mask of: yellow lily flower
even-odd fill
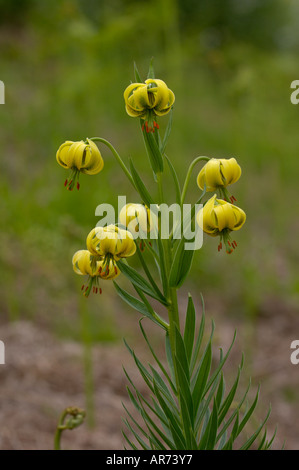
[[[94,175],[100,172],[103,168],[104,162],[100,152],[96,144],[92,140],[87,139],[88,144],[83,141],[76,141],[78,142],[68,141],[64,142],[59,148],[56,154],[56,159],[59,165],[66,169],[72,170],[72,174],[70,180],[65,180],[65,186],[71,191],[77,181],[77,190],[80,187],[78,179],[79,179],[79,174],[82,173],[90,175]]]
[[[102,293],[102,289],[99,285],[99,279],[107,280],[111,280],[116,278],[120,273],[120,271],[115,262],[111,259],[106,263],[104,259],[98,258],[100,259],[95,260],[92,254],[87,250],[78,250],[73,256],[72,260],[73,268],[76,273],[80,275],[89,275],[89,281],[87,285],[83,284],[81,289],[86,297],[88,296],[91,291],[91,288],[93,288],[93,292],[98,293]]]
[[[237,245],[235,241],[231,241],[230,232],[239,230],[244,224],[246,219],[246,215],[244,211],[238,207],[225,201],[220,199],[216,199],[216,194],[213,197],[209,199],[205,205],[197,214],[196,219],[199,226],[206,233],[212,236],[220,236],[220,243],[218,247],[218,252],[222,247],[222,239],[226,247],[227,253],[230,253],[235,249]]]
[[[96,257],[103,257],[105,260],[112,259],[116,261],[122,258],[126,258],[132,256],[136,250],[136,246],[132,234],[128,231],[120,228],[114,225],[110,225],[105,227],[96,227],[88,234],[86,242],[87,248],[90,252],[90,253]]]
[[[130,116],[135,117],[145,118],[151,110],[156,116],[163,116],[169,112],[175,101],[175,95],[167,86],[164,81],[157,79],[148,79],[143,83],[131,83],[126,89],[124,93],[124,98],[127,112]],[[147,129],[148,132],[155,129]],[[154,128],[158,125],[154,123]]]
[[[131,203],[124,205],[119,214],[119,219],[120,223],[128,228],[132,232],[139,232],[148,233],[154,230],[157,225],[157,219],[147,206],[141,204],[135,203]]]
[[[206,163],[199,173],[197,177],[197,183],[199,188],[203,190],[205,185],[207,191],[214,191],[220,188],[225,188],[229,185],[234,183],[240,178],[241,174],[241,168],[237,162],[235,158],[225,159],[218,159],[212,158]]]

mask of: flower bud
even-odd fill
[[[241,174],[241,168],[238,164],[235,158],[225,159],[218,159],[212,158],[206,163],[199,173],[197,177],[197,183],[199,188],[203,190],[205,185],[207,191],[214,191],[220,188],[224,188],[228,185],[232,184],[240,178]]]

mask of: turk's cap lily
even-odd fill
[[[225,159],[219,159],[211,158],[204,166],[199,173],[197,177],[197,183],[200,189],[204,189],[205,186],[207,191],[214,191],[220,188],[226,188],[226,186],[234,183],[240,178],[241,174],[241,168],[237,162],[235,158]]]
[[[133,236],[137,232],[149,233],[154,230],[157,226],[157,216],[146,206],[142,204],[134,203],[129,203],[123,206],[119,214],[119,220],[121,224],[127,227],[129,231],[133,233]]]
[[[89,276],[89,281],[85,286],[83,283],[81,290],[83,290],[83,294],[87,297],[91,291],[92,288],[95,293],[102,293],[102,290],[99,284],[99,279],[106,280],[112,280],[116,278],[120,273],[120,271],[113,259],[106,260],[103,258],[97,259],[95,260],[93,255],[87,250],[78,250],[73,256],[72,260],[73,268],[76,274]]]
[[[167,86],[165,82],[159,79],[148,79],[143,83],[131,83],[126,89],[124,93],[124,98],[127,112],[130,116],[135,117],[145,118],[149,111],[153,111],[154,114],[158,116],[163,116],[169,112],[175,101],[175,95]]]
[[[59,165],[66,169],[72,170],[73,173],[70,181],[66,180],[65,184],[70,190],[73,189],[75,183],[77,180],[77,188],[79,189],[78,181],[79,173],[94,175],[98,173],[103,169],[104,163],[102,156],[96,144],[91,140],[87,138],[87,143],[83,141],[66,141],[60,146],[56,154],[56,159]]]
[[[80,275],[88,275],[91,277],[99,277],[106,280],[113,279],[119,275],[120,271],[111,258],[107,264],[104,259],[97,259],[96,263],[91,253],[87,250],[78,250],[73,256],[72,261],[74,272]]]
[[[95,256],[107,258],[111,258],[116,261],[122,258],[129,257],[135,254],[136,248],[133,236],[128,230],[122,229],[114,225],[109,225],[105,227],[96,227],[89,232],[86,241],[87,249]]]
[[[220,243],[218,247],[218,252],[222,247],[222,240],[225,243],[227,252],[231,253],[233,247],[234,249],[237,245],[235,241],[232,242],[230,238],[230,232],[239,230],[242,227],[246,220],[246,214],[242,209],[226,201],[220,199],[216,199],[216,195],[209,199],[203,208],[199,210],[196,216],[196,220],[201,229],[210,236],[220,236]]]

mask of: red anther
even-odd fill
[[[82,284],[81,290],[83,290],[85,286],[83,285]]]
[[[148,242],[151,247],[152,247],[152,243],[150,241]]]
[[[144,245],[142,241],[141,241],[139,245],[140,250],[143,252],[144,250]]]
[[[232,198],[234,201],[238,201],[237,200],[233,195]]]
[[[78,181],[76,186],[77,188],[78,191],[80,188],[80,183]]]
[[[233,196],[231,196],[230,199],[230,200],[233,205],[234,201]]]
[[[98,288],[96,286],[95,291],[96,295],[98,292]]]
[[[231,246],[230,240],[229,242],[228,240],[228,245]]]
[[[160,129],[159,128],[159,126],[157,122],[155,121],[153,122],[154,128]]]
[[[235,241],[233,241],[233,243],[235,246],[236,248],[237,246],[237,242]]]
[[[98,270],[99,274],[101,274],[102,270],[102,266],[100,266],[99,271]]]
[[[67,186],[68,180],[66,178],[64,185],[65,186]]]
[[[109,270],[108,265],[105,271],[105,274],[108,275],[109,275]]]
[[[103,289],[99,288],[99,294],[102,294],[102,290]]]
[[[142,126],[142,131],[144,131],[144,123]]]
[[[88,285],[85,290],[85,293],[88,289]]]
[[[118,271],[116,266],[114,266],[115,275],[116,274],[118,274]]]

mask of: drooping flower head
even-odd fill
[[[103,258],[107,262],[111,260],[114,262],[119,260],[121,258],[126,258],[135,254],[136,246],[132,234],[128,231],[120,228],[114,225],[109,225],[105,227],[96,227],[90,231],[86,239],[87,248],[95,258]]]
[[[56,160],[63,168],[71,170],[71,177],[64,182],[68,190],[72,190],[77,183],[77,189],[79,189],[79,174],[82,173],[90,175],[94,175],[100,172],[103,168],[104,162],[100,152],[96,144],[91,140],[87,139],[87,143],[83,141],[76,141],[78,142],[68,141],[64,142],[59,148],[56,154]]]
[[[87,250],[78,250],[73,256],[72,260],[73,268],[76,273],[80,275],[88,275],[89,279],[87,285],[82,284],[82,289],[85,296],[87,297],[91,291],[91,288],[93,288],[93,292],[98,293],[102,293],[102,289],[99,285],[99,279],[107,280],[111,280],[116,278],[120,274],[120,270],[111,259],[107,265],[102,257],[95,260],[92,254]]]
[[[241,168],[237,162],[235,158],[225,159],[218,159],[212,158],[206,163],[199,173],[197,177],[197,183],[200,189],[204,189],[205,186],[207,191],[216,191],[217,189],[224,190],[227,186],[236,182],[240,178],[241,174]]]
[[[142,204],[134,203],[129,203],[123,206],[119,214],[119,220],[121,224],[125,226],[133,233],[137,233],[140,235],[148,233],[152,231],[156,228],[157,224],[157,218],[148,207]]]
[[[159,79],[150,79],[145,80],[145,83],[131,83],[126,89],[124,93],[124,97],[127,113],[133,117],[139,117],[143,119],[148,119],[150,123],[153,114],[157,116],[164,116],[169,112],[175,101],[175,95],[167,86],[165,82]],[[153,120],[153,127],[148,127],[146,122],[146,128],[147,132],[153,131],[157,124]]]
[[[215,237],[220,235],[220,242],[218,248],[218,252],[222,247],[222,240],[225,244],[227,253],[231,253],[237,245],[236,242],[231,240],[230,232],[239,230],[244,224],[246,219],[246,215],[244,211],[238,207],[225,201],[220,199],[216,199],[216,194],[211,198],[210,198],[202,209],[198,211],[196,218],[198,224],[205,233]]]

